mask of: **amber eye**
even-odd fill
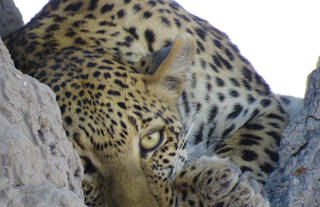
[[[154,150],[159,147],[163,140],[163,130],[158,131],[154,132],[151,134],[143,137],[140,144],[142,149],[145,151],[150,151]]]

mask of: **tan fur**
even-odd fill
[[[61,109],[65,131],[82,159],[85,171],[83,183],[85,201],[88,206],[120,207],[139,206],[143,207],[152,206],[166,207],[181,206],[268,206],[267,202],[256,182],[251,180],[251,176],[258,181],[264,182],[278,160],[277,152],[282,131],[288,122],[288,117],[267,84],[225,35],[205,21],[189,13],[172,0],[51,0],[47,5],[29,24],[5,39],[6,44],[12,55],[17,67],[26,73],[49,85],[57,95],[57,100]],[[155,137],[158,141],[152,149],[144,149],[141,143]],[[200,145],[199,159],[185,155]],[[228,158],[244,172],[250,171],[251,175],[242,173],[227,159],[220,159],[212,154]],[[204,111],[192,126],[188,124],[200,110]],[[204,158],[202,154],[209,154],[210,158]],[[218,192],[228,192],[223,195]]]

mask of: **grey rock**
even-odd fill
[[[267,190],[272,206],[277,207],[320,207],[320,103],[320,66],[310,74],[308,78],[308,84],[305,99],[305,107],[301,114],[298,116],[289,125],[284,133],[284,137],[281,142],[280,152],[279,153],[280,159],[278,168],[271,175],[266,186]]]
[[[21,13],[19,11],[12,0],[0,0],[0,37],[3,37],[13,32],[19,28],[24,24]]]
[[[45,85],[15,69],[7,50],[0,39],[0,206],[16,207],[23,206],[27,207],[48,206],[75,206],[73,207],[85,206],[83,202],[83,193],[81,188],[82,170],[80,159],[78,155],[74,151],[71,142],[67,139],[62,126],[60,111],[55,99],[54,93]]]

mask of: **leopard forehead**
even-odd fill
[[[166,127],[167,133],[170,138],[168,141],[177,143],[181,124],[175,103],[167,92],[151,85],[146,84],[145,76],[137,73],[134,68],[118,58],[108,54],[100,55],[90,51],[84,51],[80,49],[69,48],[56,53],[54,59],[50,58],[43,67],[39,67],[32,75],[41,81],[49,84],[49,85],[57,95],[56,98],[60,106],[67,135],[71,137],[75,147],[80,151],[93,151],[95,150],[103,152],[108,157],[116,156],[119,152],[124,153],[131,144],[130,139],[138,138],[144,130],[153,126],[158,127]],[[45,70],[45,67],[55,68],[51,71]],[[63,64],[58,62],[63,60]],[[81,68],[85,65],[85,69]]]

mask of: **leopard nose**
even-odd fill
[[[139,169],[122,169],[114,174],[112,176],[107,195],[109,202],[108,206],[117,207],[159,207],[159,204],[153,194],[149,184],[146,179],[144,175]]]

